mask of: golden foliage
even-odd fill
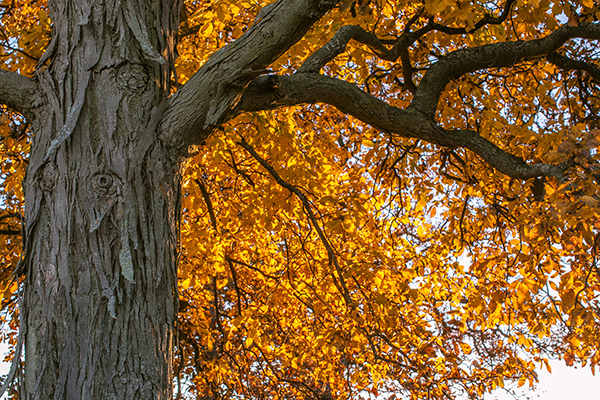
[[[509,179],[466,150],[438,148],[426,142],[390,137],[327,106],[317,105],[241,115],[211,137],[192,161],[183,179],[179,339],[177,371],[188,393],[212,393],[220,398],[353,398],[374,394],[390,399],[455,398],[465,393],[474,398],[506,384],[534,384],[536,366],[547,365],[550,356],[594,366],[600,361],[599,307],[600,277],[597,261],[600,215],[598,200],[598,83],[584,72],[564,71],[540,58],[511,67],[471,74],[450,83],[439,101],[438,118],[444,129],[469,127],[513,154],[531,162],[571,162],[567,182]],[[316,24],[309,34],[271,67],[282,74],[294,71],[313,51],[327,42],[341,25],[357,24],[383,38],[396,38],[419,9],[425,10],[417,25],[432,17],[442,25],[465,28],[469,33],[460,36],[431,31],[410,51],[417,83],[434,58],[457,49],[497,42],[537,38],[552,32],[576,11],[584,18],[598,18],[597,1],[518,0],[508,22],[471,31],[487,13],[500,14],[505,2],[440,0],[414,1],[349,1]],[[186,1],[176,79],[183,84],[213,52],[242,35],[265,2],[220,1]],[[50,22],[40,2],[3,1],[2,30],[0,57],[3,67],[30,75],[48,39]],[[325,73],[354,83],[400,108],[407,106],[413,95],[402,87],[402,65],[378,59],[367,47],[351,43],[346,52],[327,65]],[[20,184],[26,163],[29,139],[23,119],[4,109],[0,117],[0,217],[20,214]],[[7,279],[20,253],[18,235],[3,235],[0,253],[3,305],[13,302],[16,286]],[[580,59],[597,58],[597,47],[573,40],[565,51]],[[17,216],[0,220],[0,229],[20,226]],[[542,195],[534,195],[534,186],[542,187]],[[251,147],[258,158],[240,144]]]

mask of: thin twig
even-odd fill
[[[215,231],[218,233],[217,221],[209,194],[206,187],[203,182],[202,178],[195,179],[195,181],[199,188],[201,192],[204,201],[207,207],[211,222],[212,225]]]
[[[337,256],[331,244],[326,237],[317,220],[312,210],[311,204],[307,197],[300,190],[283,179],[280,176],[271,165],[258,154],[251,145],[249,145],[242,137],[242,141],[236,143],[248,151],[271,175],[279,185],[285,188],[299,198],[307,215],[315,229],[320,239],[327,251],[330,265],[334,266],[338,276],[342,294],[348,307],[354,304],[346,284],[345,280],[338,262]]]

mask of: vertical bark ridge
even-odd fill
[[[38,68],[38,80],[47,100],[47,106],[35,124],[31,158],[25,182],[27,251],[25,305],[27,331],[25,338],[25,399],[167,399],[171,397],[173,338],[177,298],[176,285],[179,207],[179,166],[158,138],[157,128],[170,88],[180,1],[119,1],[52,0],[49,5],[54,24],[54,37]]]

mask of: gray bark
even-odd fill
[[[159,138],[157,127],[168,94],[180,2],[107,1],[97,2],[54,0],[49,5],[54,25],[54,35],[36,76],[45,102],[36,111],[32,152],[25,182],[26,279],[24,300],[25,344],[24,399],[171,399],[173,344],[173,332],[177,307],[176,268],[179,215],[179,165]]]
[[[20,112],[31,120],[34,118],[32,111],[41,100],[38,94],[39,89],[36,81],[16,73],[7,71],[0,69],[0,104],[4,104],[11,108]]]

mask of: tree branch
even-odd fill
[[[338,0],[279,0],[262,9],[254,24],[238,39],[215,52],[196,74],[170,98],[160,125],[163,138],[167,144],[185,155],[189,145],[203,142],[210,133],[224,122],[224,116],[237,102],[246,86],[256,77],[267,72],[266,68],[293,45],[300,40],[315,22],[337,4]],[[213,101],[206,101],[206,96],[210,96]]]
[[[546,59],[551,63],[566,71],[573,70],[581,70],[585,71],[590,74],[593,79],[600,82],[600,68],[592,64],[581,61],[575,60],[559,54],[555,52],[548,55]]]
[[[576,28],[566,25],[559,28],[551,34],[543,38],[529,41],[521,41],[494,43],[477,47],[458,50],[451,52],[428,69],[420,83],[411,106],[433,119],[437,108],[438,99],[446,86],[452,79],[456,79],[468,73],[483,69],[505,67],[514,65],[524,60],[548,55],[560,48],[564,43],[573,38],[593,39],[600,40],[600,25],[596,23],[580,23]]]
[[[495,25],[503,23],[510,13],[512,6],[516,0],[507,0],[503,12],[498,18],[488,14],[474,25],[474,29],[448,27],[435,23],[432,16],[427,25],[413,32],[409,29],[421,15],[424,9],[419,10],[407,23],[405,31],[396,41],[391,49],[386,48],[383,42],[374,34],[366,31],[358,26],[342,26],[330,41],[310,56],[296,72],[300,73],[318,73],[326,64],[345,51],[346,47],[351,39],[368,46],[379,58],[389,61],[395,61],[401,57],[404,72],[405,86],[412,91],[416,88],[412,82],[412,69],[409,56],[408,49],[413,43],[428,32],[435,30],[454,35],[465,34],[476,31],[486,25]]]
[[[185,37],[188,36],[195,34],[199,31],[203,24],[199,24],[192,27],[188,27],[180,30],[179,34],[178,35],[179,40],[180,40]]]
[[[12,213],[3,214],[5,215],[0,215],[0,222],[5,219],[12,218],[17,218],[21,219],[21,215],[20,214],[15,212],[10,212]]]
[[[353,301],[348,289],[334,249],[321,228],[312,209],[312,205],[306,195],[296,187],[283,179],[267,161],[262,158],[246,141],[243,140],[237,143],[246,150],[266,169],[279,185],[283,187],[295,195],[302,203],[304,209],[312,225],[316,231],[319,238],[325,247],[327,252],[330,265],[334,265],[339,281],[339,288],[347,306],[353,306]]]
[[[376,35],[366,31],[362,27],[351,25],[341,26],[332,39],[323,46],[314,52],[302,65],[297,72],[300,73],[318,73],[326,64],[345,51],[347,45],[351,39],[366,45],[380,58],[389,61],[395,61],[399,56],[398,51],[390,50],[386,48]],[[397,44],[394,49],[401,47],[404,43],[408,41],[408,36],[403,35],[403,39],[398,40],[403,44]]]
[[[0,235],[6,235],[21,236],[21,234],[22,234],[20,230],[10,229],[0,229]]]
[[[534,177],[547,176],[551,176],[556,178],[560,181],[564,180],[564,173],[567,168],[566,164],[554,165],[542,163],[528,164],[522,159],[506,152],[485,138],[480,136],[477,132],[469,130],[453,130],[446,132],[454,136],[457,147],[463,147],[472,151],[484,159],[486,162],[499,171],[513,178],[526,180]]]
[[[20,74],[0,69],[0,104],[4,104],[16,111],[27,116],[30,112],[37,104],[39,94],[37,82]]]
[[[267,110],[303,104],[325,103],[333,106],[342,112],[353,116],[389,134],[401,137],[421,139],[431,143],[451,148],[463,147],[469,149],[477,154],[498,171],[517,179],[527,179],[539,176],[553,176],[562,181],[565,168],[563,165],[535,164],[529,165],[519,158],[503,150],[488,140],[469,130],[445,130],[436,124],[432,119],[415,109],[410,107],[405,110],[392,106],[365,92],[352,83],[317,74],[296,74],[292,76],[274,76],[257,78],[249,86],[234,112]]]
[[[497,17],[487,14],[479,21],[475,25],[472,29],[452,27],[444,26],[435,22],[432,16],[427,26],[426,25],[427,30],[436,30],[448,34],[455,35],[472,33],[487,25],[498,25],[503,23],[507,19],[516,0],[508,0],[505,4],[502,14]]]
[[[214,208],[213,208],[211,199],[207,189],[203,182],[203,178],[196,178],[195,181],[201,192],[204,201],[207,207],[211,223],[215,231],[215,232],[219,233],[216,216],[214,212]]]

